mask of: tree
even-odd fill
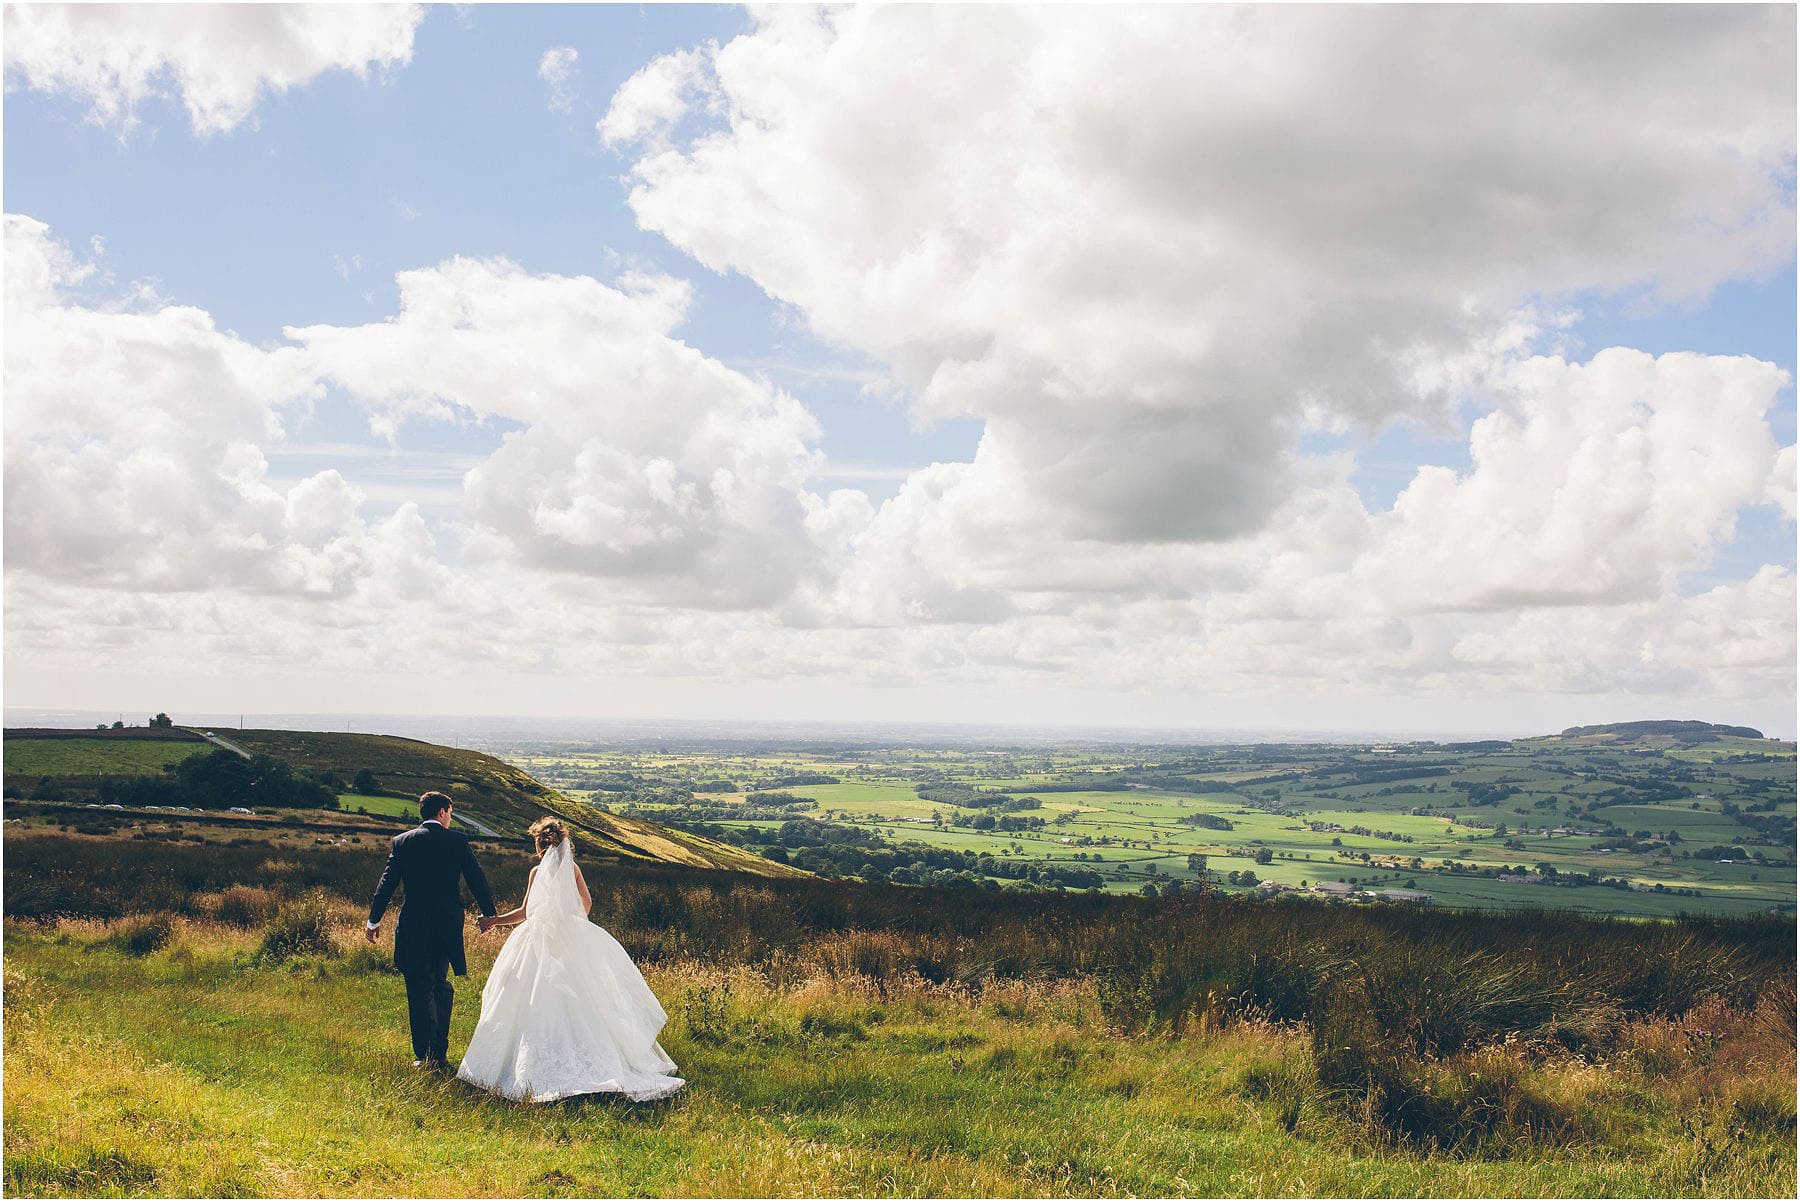
[[[1262,865],[1270,864],[1273,860],[1273,853],[1269,848],[1265,847],[1258,850],[1254,858],[1256,863]]]
[[[380,783],[371,769],[364,767],[355,774],[353,781],[354,790],[359,793],[372,794],[380,789]]]
[[[1190,853],[1187,858],[1187,864],[1190,872],[1203,877],[1207,870],[1207,856],[1202,853]]]
[[[148,725],[152,728],[172,728],[173,724],[172,720],[168,714],[164,712],[160,712],[148,721]]]
[[[289,763],[263,754],[247,759],[221,748],[208,755],[191,756],[178,764],[173,774],[186,803],[205,808],[258,805],[282,807],[336,808],[336,793],[313,780],[296,775]]]
[[[111,729],[123,729],[124,727],[122,720],[115,720],[111,725]]]

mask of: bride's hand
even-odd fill
[[[484,915],[478,917],[478,930],[484,934],[493,926],[493,919],[489,916]]]

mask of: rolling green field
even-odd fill
[[[5,748],[5,775],[9,777],[36,778],[47,775],[81,777],[154,773],[191,755],[211,752],[214,746],[206,742],[162,739],[97,738],[8,739]]]
[[[1426,892],[1434,905],[1489,908],[1545,907],[1590,913],[1662,918],[1683,913],[1741,913],[1794,908],[1795,745],[1716,729],[1640,726],[1478,744],[1018,747],[845,746],[694,749],[519,747],[500,752],[542,779],[617,812],[722,836],[762,852],[783,843],[791,861],[817,871],[862,875],[855,849],[871,834],[886,843],[965,854],[961,871],[1015,885],[1066,870],[1097,872],[1105,891],[1164,890],[1203,879],[1214,889],[1314,892],[1320,883]],[[1034,797],[1031,829],[976,829],[972,824],[998,800]],[[844,851],[830,863],[782,834],[792,820],[810,820]],[[897,879],[923,879],[945,869],[922,851]],[[945,786],[979,790],[970,805],[920,795]],[[756,796],[772,792],[805,801],[773,812]]]

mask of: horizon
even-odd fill
[[[1115,726],[957,722],[665,717],[612,717],[499,714],[310,712],[232,713],[198,711],[188,716],[170,713],[177,726],[235,729],[280,729],[421,737],[421,732],[443,734],[425,741],[444,742],[462,737],[484,744],[536,738],[547,742],[642,743],[667,738],[699,741],[798,743],[813,741],[944,743],[954,745],[1025,743],[1081,743],[1117,746],[1231,746],[1261,743],[1286,744],[1444,743],[1525,739],[1555,735],[1572,727],[1648,721],[1712,721],[1704,718],[1638,717],[1606,723],[1576,723],[1534,731],[1346,728],[1205,728],[1181,726]],[[6,728],[85,729],[123,719],[128,728],[140,726],[158,710],[140,716],[129,712],[5,706]],[[1791,744],[1793,737],[1754,726],[1765,739]]]

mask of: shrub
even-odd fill
[[[273,892],[265,888],[246,885],[232,885],[218,894],[211,907],[213,917],[218,921],[239,927],[252,928],[264,926],[274,918],[279,908],[279,900]]]
[[[337,952],[331,936],[324,893],[314,890],[280,908],[265,930],[259,951],[259,959],[281,961],[307,955],[331,956]]]
[[[1395,1143],[1426,1151],[1502,1153],[1521,1143],[1561,1144],[1581,1132],[1577,1114],[1539,1088],[1519,1045],[1491,1045],[1462,1057],[1433,1059],[1415,1052],[1414,1038],[1406,1033],[1386,1033],[1375,1019],[1364,983],[1353,978],[1326,984],[1316,1001],[1313,1028],[1314,1061],[1321,1083],[1376,1134]]]
[[[173,941],[175,932],[172,919],[167,914],[152,914],[124,921],[104,940],[105,944],[136,957],[147,956],[165,948]]]

